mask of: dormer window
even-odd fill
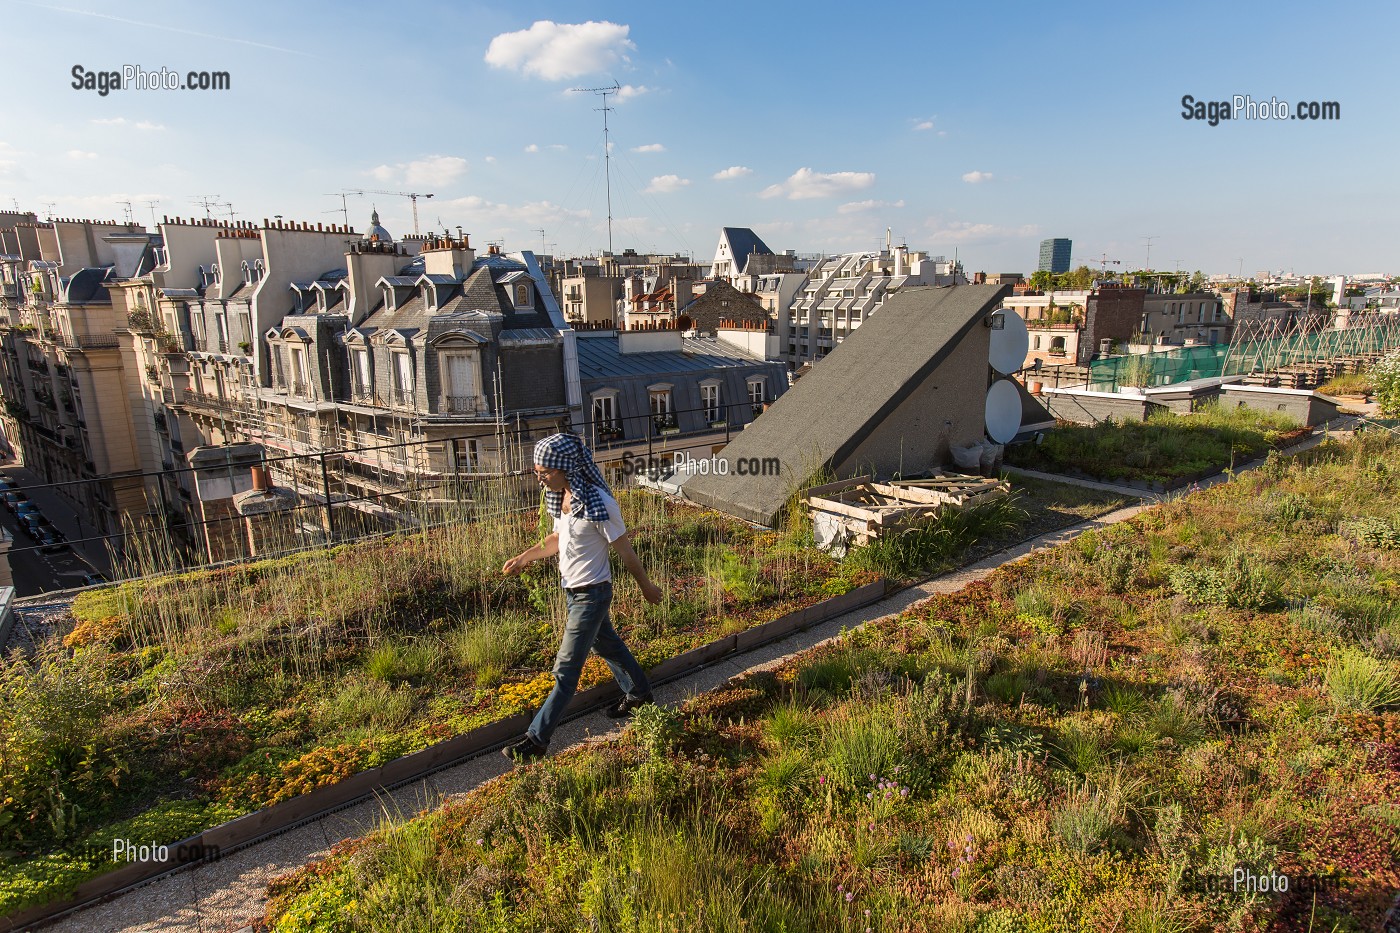
[[[396,296],[393,287],[384,287],[384,305],[385,309],[391,311],[396,310]]]
[[[433,285],[429,284],[423,286],[423,299],[425,307],[428,312],[434,312],[437,308],[437,302],[436,289]]]
[[[532,306],[532,296],[530,288],[527,284],[521,283],[516,286],[515,293],[515,307],[528,307]]]

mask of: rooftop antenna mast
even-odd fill
[[[327,193],[323,196],[339,197],[342,201],[342,207],[338,212],[342,213],[346,227],[350,226],[348,215],[347,197],[353,192],[345,191],[337,193]],[[327,213],[333,213],[338,211],[334,210],[324,212]]]
[[[1160,237],[1160,235],[1144,235],[1139,238],[1144,240],[1146,244],[1146,260],[1145,271],[1151,271],[1150,256],[1150,252],[1152,241]]]
[[[158,227],[156,219],[155,209],[159,201],[157,200],[149,200],[144,202],[148,207],[151,213],[152,227],[154,228]]]
[[[570,90],[577,92],[584,92],[593,93],[603,97],[603,106],[599,109],[603,114],[605,162],[605,181],[607,197],[608,251],[613,252],[611,192],[610,181],[610,142],[608,120],[608,114],[612,108],[608,104],[608,95],[620,92],[620,86],[615,80],[613,86],[594,88],[575,88]]]
[[[57,202],[44,202],[43,205],[46,211],[48,221],[54,220],[53,212]]]
[[[128,225],[134,224],[134,220],[132,208],[132,202],[128,200],[114,202],[124,207],[124,222]]]
[[[192,202],[203,207],[206,214],[206,220],[212,220],[212,213],[211,208],[223,205],[216,200],[220,195],[216,195],[196,196],[192,198]]]
[[[536,232],[540,234],[541,238],[541,256],[546,255],[546,231],[542,228],[532,228],[532,232]]]

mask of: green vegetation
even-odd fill
[[[83,879],[108,868],[113,827],[142,820],[142,843],[169,843],[227,819],[295,796],[541,703],[553,683],[549,672],[564,617],[554,567],[539,563],[521,577],[502,578],[500,565],[542,533],[534,512],[229,567],[143,579],[79,596],[66,637],[41,646],[34,656],[0,660],[0,889],[0,915],[59,896]],[[668,596],[660,607],[647,604],[626,572],[615,566],[614,620],[645,666],[858,586],[883,574],[916,576],[1033,533],[1117,506],[1117,499],[1037,484],[1019,505],[937,517],[912,534],[933,543],[843,564],[816,549],[799,512],[782,532],[762,532],[727,517],[635,491],[620,496],[642,562]],[[584,688],[611,677],[600,658],[585,667]]]
[[[1371,370],[1367,369],[1361,372],[1345,374],[1332,379],[1318,388],[1318,391],[1326,395],[1337,396],[1369,396],[1374,390],[1374,383]]]
[[[1146,421],[1102,422],[1092,425],[1062,424],[1046,434],[1041,445],[1022,444],[1007,449],[1007,462],[1015,466],[1060,473],[1076,471],[1104,481],[1133,481],[1174,485],[1188,479],[1242,464],[1296,437],[1301,430],[1297,422],[1286,415],[1241,407],[1229,409],[1213,404],[1191,414],[1153,413]]]
[[[381,830],[275,883],[267,919],[274,930],[619,930],[1007,931],[1376,929],[1400,881],[1400,698],[1395,695],[1400,642],[1400,553],[1339,530],[1400,512],[1400,441],[1368,434],[1344,446],[1331,442],[1004,568],[956,594],[940,596],[688,702],[681,711],[651,713],[615,742],[581,748],[512,773],[424,816]],[[1232,889],[1235,871],[1290,878],[1287,892]],[[1220,590],[1240,579],[1266,582],[1239,599]]]
[[[1389,418],[1400,418],[1400,349],[1390,353],[1373,366],[1371,373],[1374,394],[1381,416]]]

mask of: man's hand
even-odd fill
[[[663,598],[663,593],[661,589],[649,580],[641,584],[641,590],[643,595],[648,602],[652,604],[659,604]]]
[[[519,573],[526,569],[532,561],[527,559],[523,553],[507,560],[503,566],[502,571],[505,575],[514,575]]]

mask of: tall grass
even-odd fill
[[[1187,416],[1155,411],[1144,421],[1105,421],[1090,425],[1062,425],[1047,434],[1040,445],[1021,445],[1007,449],[1009,463],[1056,472],[1078,470],[1101,479],[1168,482],[1202,472],[1230,467],[1263,454],[1284,433],[1300,427],[1297,421],[1284,414],[1244,408],[1226,408],[1215,402]]]
[[[1341,709],[1368,713],[1400,706],[1400,678],[1391,664],[1356,649],[1346,649],[1339,652],[1328,665],[1324,677],[1325,687],[1334,704]]]

